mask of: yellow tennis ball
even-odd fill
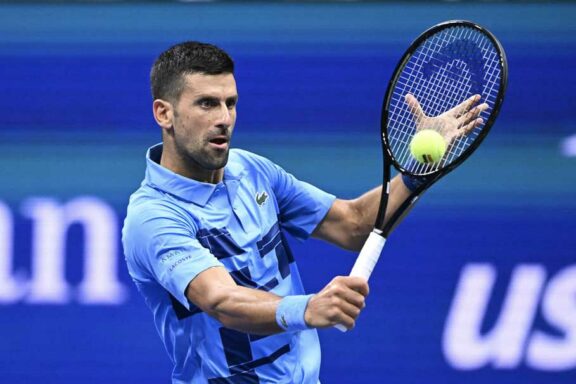
[[[444,156],[446,149],[446,143],[441,134],[434,130],[426,129],[416,133],[412,139],[410,145],[410,151],[414,158],[419,162],[425,164],[438,162]]]

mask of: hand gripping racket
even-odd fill
[[[484,28],[472,22],[459,20],[445,22],[434,26],[423,33],[413,42],[401,59],[388,86],[383,103],[381,119],[381,134],[383,153],[383,189],[376,222],[349,275],[369,278],[379,258],[387,237],[396,224],[413,206],[421,194],[442,177],[454,169],[473,153],[487,135],[497,116],[504,97],[507,81],[507,62],[503,48],[495,36]],[[432,162],[429,157],[417,160],[411,155],[410,144],[414,135],[424,129],[431,129],[441,134],[446,143],[446,150],[439,160]],[[390,191],[391,165],[403,174],[415,180],[416,188],[391,216],[389,220],[384,221]],[[339,330],[346,331],[342,325],[336,325]]]

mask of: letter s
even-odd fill
[[[535,331],[527,348],[526,359],[527,365],[535,369],[554,371],[572,369],[576,367],[576,265],[572,265],[558,273],[549,283],[544,295],[542,305],[542,310],[546,319],[564,333],[564,337],[549,335],[541,331]]]

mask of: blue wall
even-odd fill
[[[143,177],[144,151],[161,136],[151,117],[147,72],[160,51],[181,40],[194,39],[217,43],[235,56],[240,102],[234,145],[268,156],[298,176],[342,197],[354,197],[379,182],[380,155],[378,133],[381,98],[393,68],[408,44],[424,29],[445,19],[472,19],[496,33],[507,50],[510,68],[509,90],[500,117],[484,145],[467,163],[431,190],[389,240],[371,283],[371,296],[355,331],[344,335],[334,330],[320,331],[323,347],[322,381],[326,383],[463,383],[573,383],[576,376],[576,158],[562,154],[563,143],[576,132],[572,111],[576,110],[576,5],[421,4],[259,5],[110,5],[0,6],[0,246],[0,383],[88,383],[167,382],[171,366],[154,329],[150,313],[129,280],[117,238],[128,198]],[[356,255],[313,241],[292,244],[308,290],[318,290],[335,275],[348,273]]]

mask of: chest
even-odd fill
[[[293,259],[278,222],[278,204],[270,187],[264,180],[253,180],[249,183],[237,181],[223,184],[218,187],[203,210],[195,215],[198,222],[197,238],[201,245],[208,249],[227,269],[238,284],[254,288],[269,290],[278,285],[280,281],[290,274],[290,264]]]

